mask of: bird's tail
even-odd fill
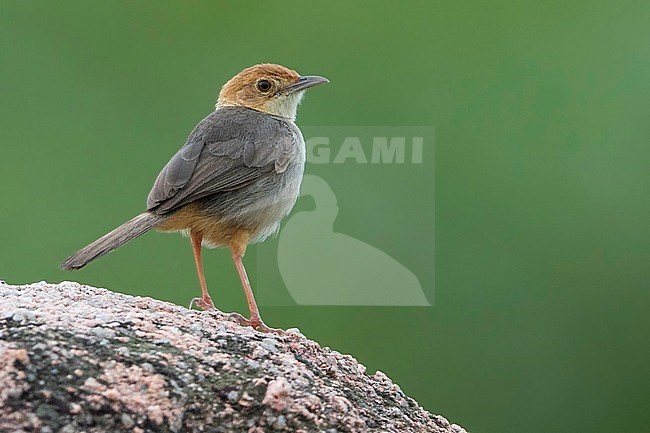
[[[138,215],[74,254],[60,264],[61,269],[72,270],[81,268],[90,262],[114,250],[129,241],[147,232],[161,222],[169,217],[169,215],[159,215],[147,212]]]

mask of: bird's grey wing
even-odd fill
[[[172,158],[159,175],[149,195],[147,202],[148,210],[158,213],[166,213],[201,198],[221,192],[234,190],[245,187],[261,177],[283,172],[297,150],[297,143],[294,135],[280,120],[248,110],[234,115],[213,118],[206,130],[199,134],[193,133],[185,146]]]
[[[182,188],[189,182],[199,161],[199,157],[205,144],[203,140],[198,141],[189,142],[176,153],[159,174],[147,199],[147,209],[150,210],[171,198]]]

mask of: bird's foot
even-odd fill
[[[254,329],[266,333],[274,333],[278,335],[284,335],[285,331],[281,329],[268,327],[261,319],[259,316],[252,316],[251,319],[247,319],[238,313],[228,313],[228,319],[237,323],[243,326],[250,326]]]
[[[189,308],[190,310],[193,309],[193,306],[196,306],[204,310],[216,310],[216,308],[213,303],[210,297],[204,298],[206,297],[202,298],[193,298],[190,303]]]
[[[226,315],[227,319],[243,326],[250,326],[261,332],[270,333],[274,333],[280,335],[284,335],[285,331],[281,329],[268,327],[261,319],[259,316],[252,316],[251,319],[247,319],[238,313],[230,313]],[[214,305],[210,297],[203,298],[193,298],[190,303],[189,308],[191,310],[195,306],[207,311],[219,311]]]

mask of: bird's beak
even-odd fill
[[[298,81],[286,87],[284,90],[290,93],[305,90],[320,84],[329,83],[329,79],[319,76],[301,76]]]

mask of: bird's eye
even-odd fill
[[[264,79],[262,79],[257,82],[257,88],[262,92],[266,92],[270,90],[272,86],[271,87],[271,83],[268,80]]]

